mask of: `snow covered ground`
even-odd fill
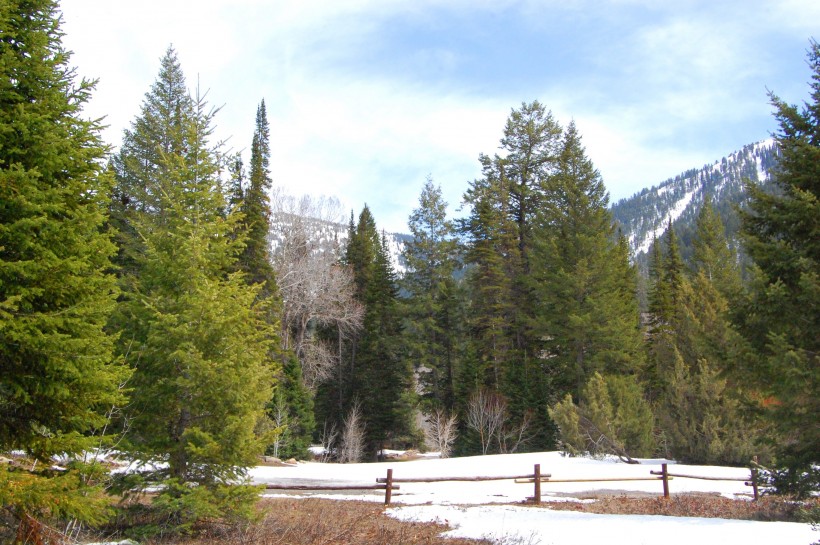
[[[442,521],[454,529],[446,534],[453,537],[490,538],[502,543],[530,545],[605,543],[609,545],[630,544],[699,545],[740,543],[749,544],[808,545],[820,539],[820,532],[814,532],[809,524],[653,516],[619,515],[598,515],[513,505],[533,495],[533,485],[506,480],[474,482],[400,483],[400,490],[395,491],[390,515],[403,520]],[[430,477],[532,475],[534,464],[540,464],[542,474],[551,474],[553,479],[575,479],[652,477],[650,470],[659,471],[664,460],[643,460],[640,465],[625,464],[613,459],[566,458],[555,452],[538,453],[361,464],[300,463],[289,467],[255,467],[249,473],[254,483],[372,485],[392,467],[394,479]],[[662,483],[656,479],[623,481],[541,484],[544,501],[558,500],[573,501],[600,493],[662,495]],[[713,492],[732,498],[749,498],[752,490],[741,481],[717,481],[676,478],[670,482],[670,493]],[[675,464],[670,461],[670,473],[742,479],[749,479],[748,469]],[[384,491],[299,492],[304,496],[383,501]]]

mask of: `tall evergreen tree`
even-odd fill
[[[659,248],[653,252],[652,274],[655,278],[649,296],[649,311],[652,316],[653,328],[662,327],[673,319],[675,313],[681,302],[683,285],[686,280],[684,267],[680,254],[676,235],[670,219],[663,242],[663,249]]]
[[[440,188],[433,185],[432,179],[428,177],[421,192],[418,207],[411,214],[408,225],[413,239],[405,245],[404,254],[407,265],[407,271],[400,284],[408,292],[403,304],[406,327],[404,335],[411,359],[419,370],[427,394],[435,404],[451,409],[454,403],[457,350],[458,343],[454,335],[457,330],[451,296],[456,289],[453,276],[456,266],[456,243],[453,224],[447,218],[447,204],[442,199]]]
[[[113,339],[103,329],[115,303],[116,281],[108,272],[115,247],[102,230],[111,181],[101,166],[106,150],[100,136],[100,123],[82,118],[82,109],[93,89],[93,81],[76,81],[63,46],[56,1],[3,1],[0,10],[0,224],[0,451],[19,449],[46,463],[56,454],[76,455],[99,444],[100,438],[88,435],[106,427],[105,411],[124,402],[121,387],[129,371],[113,356]],[[105,513],[97,491],[82,486],[87,483],[76,469],[59,474],[52,472],[9,472],[5,464],[0,470],[0,496],[16,515],[63,516],[94,522]]]
[[[272,328],[279,329],[281,317],[281,300],[274,272],[268,237],[271,229],[271,211],[270,196],[272,182],[270,176],[270,133],[264,98],[257,108],[251,148],[247,188],[243,188],[241,183],[233,182],[229,197],[238,202],[242,217],[240,229],[245,236],[245,244],[237,263],[238,269],[245,273],[246,281],[252,285],[258,284],[261,288],[258,298],[260,306],[266,309],[265,316]],[[302,376],[298,361],[285,347],[272,343],[270,349],[270,357],[277,362],[281,371],[277,376],[277,392],[271,400],[270,411],[280,411],[276,400],[284,400],[288,411],[286,435],[282,454],[304,457],[314,425],[312,401],[309,392],[302,382]],[[241,180],[242,168],[238,158],[232,168],[232,177]]]
[[[731,249],[726,239],[723,223],[711,204],[711,200],[707,196],[704,200],[696,222],[696,231],[693,243],[693,270],[702,271],[708,281],[712,283],[725,298],[733,298],[738,295],[741,288],[741,282],[737,256]]]
[[[276,293],[275,281],[271,263],[268,239],[271,212],[270,201],[271,182],[269,167],[270,160],[269,127],[264,99],[257,108],[254,134],[252,140],[247,189],[242,199],[242,208],[247,236],[244,249],[239,261],[240,268],[248,275],[249,283],[263,283],[263,298]]]
[[[513,347],[511,325],[514,309],[512,297],[512,281],[516,254],[514,228],[506,213],[508,202],[507,188],[493,173],[489,164],[485,164],[485,179],[474,183],[465,196],[465,201],[471,205],[470,215],[462,221],[461,228],[466,237],[465,260],[471,267],[468,272],[467,282],[471,301],[468,319],[476,361],[470,368],[472,377],[468,377],[468,381],[473,382],[471,390],[486,386],[496,389],[501,388],[507,363],[512,357]]]
[[[565,131],[556,172],[549,180],[550,197],[540,211],[536,229],[540,261],[532,276],[538,284],[539,314],[537,328],[547,340],[545,347],[551,355],[550,362],[562,391],[571,391],[578,400],[583,388],[595,372],[611,374],[631,374],[641,368],[643,347],[636,296],[636,276],[624,247],[615,232],[610,214],[607,209],[608,197],[599,173],[585,154],[577,128],[572,122]]]
[[[246,180],[246,174],[244,164],[242,160],[241,154],[237,153],[233,157],[229,159],[228,167],[230,178],[227,194],[228,204],[228,211],[232,211],[241,205],[244,199]]]
[[[817,307],[820,296],[819,278],[820,241],[820,44],[812,39],[808,53],[808,63],[812,70],[810,100],[800,107],[786,103],[774,94],[769,95],[780,127],[774,137],[782,153],[774,178],[777,194],[767,194],[753,184],[748,184],[751,195],[750,210],[741,216],[745,247],[757,267],[750,298],[741,318],[745,335],[761,356],[751,369],[767,397],[765,413],[781,433],[776,445],[780,463],[787,467],[785,488],[798,488],[801,477],[806,471],[813,474],[808,485],[820,488],[820,476],[816,470],[820,457],[820,314]]]
[[[511,418],[519,423],[527,419],[542,427],[548,423],[545,393],[545,371],[541,360],[540,339],[533,331],[536,299],[529,277],[532,269],[533,229],[536,215],[548,198],[548,179],[555,171],[562,129],[545,108],[536,101],[511,112],[500,143],[505,157],[480,155],[483,177],[473,182],[464,197],[465,204],[470,207],[470,214],[461,224],[466,240],[465,262],[474,267],[467,280],[471,293],[472,352],[478,360],[464,369],[477,379],[509,397]],[[530,443],[529,448],[542,448],[551,445],[550,432],[539,434],[540,443]]]
[[[364,421],[366,447],[369,454],[374,456],[389,444],[398,444],[411,438],[412,432],[411,413],[412,377],[410,364],[403,352],[401,319],[398,308],[398,288],[385,243],[378,234],[375,222],[369,208],[365,206],[348,242],[345,260],[352,268],[359,301],[364,305],[365,312],[361,331],[354,337],[350,349],[351,384],[344,415],[355,404],[360,404]]]
[[[659,271],[653,288],[650,310],[654,315],[649,338],[649,364],[646,374],[655,408],[657,421],[668,455],[692,463],[745,464],[753,454],[761,454],[756,445],[757,427],[744,416],[740,402],[742,395],[727,379],[742,350],[737,334],[730,326],[727,301],[707,275],[708,260],[697,261],[705,264],[688,273],[683,268],[674,231],[668,228],[662,256],[652,267]],[[695,239],[694,244],[703,257],[716,255],[718,248],[706,249],[718,242],[712,228],[699,230],[705,240]]]
[[[262,440],[253,431],[271,397],[273,369],[267,354],[277,331],[266,321],[265,308],[259,304],[260,285],[249,286],[242,273],[235,272],[237,256],[246,242],[235,226],[240,216],[232,213],[225,217],[226,203],[219,177],[218,153],[209,145],[213,113],[199,97],[190,98],[174,51],[169,49],[162,61],[160,73],[142,105],[142,113],[125,134],[123,148],[114,164],[119,188],[136,188],[137,205],[124,216],[132,231],[140,237],[141,252],[132,256],[135,272],[123,271],[124,298],[115,323],[123,331],[119,349],[134,367],[130,443],[143,460],[168,462],[168,475],[180,486],[170,485],[163,495],[178,496],[192,493],[185,483],[197,483],[210,490],[243,472],[262,448]]]

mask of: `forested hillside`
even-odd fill
[[[629,241],[630,249],[642,272],[646,274],[647,255],[654,240],[661,237],[670,221],[675,229],[680,241],[682,255],[687,263],[691,261],[696,219],[705,198],[709,199],[724,226],[729,244],[734,252],[742,254],[742,245],[739,238],[740,220],[735,208],[747,205],[749,195],[744,183],[752,182],[768,190],[772,187],[770,181],[779,156],[775,140],[770,139],[745,146],[740,150],[698,169],[691,169],[650,188],[645,189],[631,197],[623,199],[612,205],[611,210],[617,224]]]

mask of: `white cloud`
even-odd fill
[[[820,25],[820,7],[813,2],[730,2],[619,0],[608,2],[541,0],[503,1],[371,0],[307,1],[232,0],[113,2],[109,0],[62,0],[67,44],[82,75],[101,79],[87,112],[93,116],[107,115],[112,128],[104,137],[114,143],[137,113],[143,97],[157,74],[161,54],[173,43],[192,88],[199,77],[212,103],[225,106],[216,120],[221,138],[233,135],[229,145],[237,150],[249,148],[256,105],[265,97],[271,126],[274,179],[296,192],[338,195],[346,205],[357,210],[367,201],[380,224],[391,230],[402,230],[428,172],[441,184],[452,209],[457,207],[469,180],[479,174],[477,154],[495,152],[510,108],[536,98],[553,110],[563,124],[575,117],[590,155],[616,199],[712,160],[766,134],[765,128],[736,135],[718,150],[710,137],[768,113],[764,87],[792,89],[791,81],[768,81],[782,66],[769,52],[766,41],[811,31]],[[446,84],[413,73],[391,76],[379,66],[361,66],[360,59],[391,35],[390,22],[400,18],[421,25],[445,24],[446,14],[480,16],[504,13],[531,33],[571,12],[567,21],[591,23],[595,35],[578,34],[576,43],[559,44],[555,58],[577,51],[596,56],[573,59],[589,67],[588,73],[565,73],[557,59],[533,59],[532,84],[486,86]],[[413,63],[449,73],[473,52],[419,43],[410,48]],[[497,84],[496,67],[487,65],[485,80]],[[606,42],[597,52],[589,44]],[[804,90],[805,70],[798,85]]]

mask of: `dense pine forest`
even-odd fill
[[[159,62],[157,75],[116,152],[101,140],[101,123],[82,116],[95,84],[76,78],[62,43],[56,1],[35,0],[0,3],[0,270],[0,500],[4,533],[40,522],[132,526],[136,533],[187,531],[201,518],[240,519],[251,516],[257,489],[237,484],[261,454],[306,459],[309,444],[321,444],[336,463],[377,460],[384,449],[434,450],[452,456],[561,449],[569,455],[662,456],[692,463],[743,465],[756,455],[777,491],[800,496],[820,489],[820,429],[818,292],[820,161],[820,44],[811,40],[807,60],[813,72],[806,103],[797,107],[769,94],[779,128],[774,137],[778,152],[768,186],[744,176],[748,205],[734,210],[739,223],[728,231],[707,194],[685,242],[673,228],[654,241],[639,272],[629,241],[613,219],[607,190],[575,124],[562,125],[538,100],[514,106],[499,133],[499,149],[479,157],[481,176],[470,182],[461,203],[445,203],[435,179],[420,180],[419,199],[409,219],[399,275],[386,237],[367,205],[357,212],[341,211],[337,201],[287,195],[275,186],[266,104],[259,100],[248,155],[226,153],[212,136],[219,114],[188,81],[172,47]],[[141,462],[134,472],[112,476],[95,454],[113,449]],[[121,501],[145,489],[157,490],[150,503]],[[451,204],[467,212],[456,220],[449,214]]]

